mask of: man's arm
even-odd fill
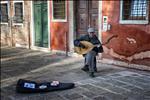
[[[101,43],[98,38],[97,36],[94,36],[91,41],[92,43],[92,44],[100,46],[101,44]]]
[[[75,46],[79,46],[80,45],[80,41],[81,40],[78,39],[74,40],[74,44]]]
[[[74,40],[74,45],[80,47],[84,48],[86,47],[79,42],[82,41],[86,40],[86,35],[85,35],[83,36],[82,36],[78,39]]]
[[[97,36],[95,36],[94,40],[95,40],[93,44],[98,46],[96,48],[95,46],[92,50],[98,53],[102,53],[103,52],[103,48],[102,45]]]

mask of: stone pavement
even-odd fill
[[[68,57],[58,54],[48,53],[20,48],[12,48],[5,46],[7,47],[1,47],[1,100],[150,100],[150,73],[145,71],[141,71],[119,67],[117,66],[100,63],[97,64],[98,67],[98,71],[95,78],[90,78],[87,73],[80,70],[83,65],[84,60],[81,58]],[[74,82],[76,85],[74,89],[59,91],[43,93],[29,94],[21,94],[15,92],[15,86],[18,79],[20,78],[43,82],[45,81],[58,80],[62,82]]]

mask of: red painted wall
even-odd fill
[[[122,56],[128,57],[141,52],[148,51],[150,50],[150,24],[144,25],[135,25],[119,24],[120,14],[120,1],[116,1],[112,0],[113,1],[103,1],[102,6],[102,15],[104,16],[108,16],[108,22],[111,26],[111,30],[110,30],[106,32],[102,32],[102,40],[103,44],[111,35],[117,34],[118,36],[118,38],[114,38],[109,44],[105,45],[107,48],[112,49],[113,49],[114,52]],[[135,43],[131,43],[126,39],[128,38],[132,38],[137,42]]]
[[[52,50],[58,50],[65,51],[66,49],[66,32],[68,37],[69,30],[68,27],[68,14],[69,16],[68,11],[68,3],[66,0],[67,4],[67,21],[65,22],[52,22],[52,1],[50,1],[50,33],[51,39],[50,37],[51,42],[50,40],[51,43],[50,46]]]

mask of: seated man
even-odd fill
[[[80,37],[80,38],[75,40],[74,43],[75,46],[78,46],[82,48],[87,48],[79,41],[87,41],[93,44],[94,45],[98,45],[101,47],[95,47],[90,51],[86,54],[84,55],[85,57],[85,65],[82,69],[82,70],[87,71],[89,70],[90,74],[88,74],[92,77],[95,77],[94,72],[97,71],[96,64],[96,55],[101,52],[103,51],[103,49],[99,40],[98,39],[98,38],[95,34],[94,28],[89,28],[88,30],[88,34],[85,35]]]

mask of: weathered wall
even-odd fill
[[[30,26],[28,22],[30,22],[30,14],[31,16],[30,11],[31,13],[30,9],[31,9],[30,5],[30,1],[26,1],[26,0],[24,2],[24,20],[22,25],[13,25],[14,23],[11,24],[11,29],[10,26],[9,28],[10,24],[6,25],[2,25],[1,30],[1,41],[3,44],[7,44],[11,46],[20,46],[27,47],[29,43],[28,40],[29,40],[29,36]],[[10,4],[10,16],[14,16],[14,11],[13,13],[14,8],[13,1],[11,1]]]
[[[102,7],[102,15],[104,16],[108,16],[108,22],[111,26],[111,30],[110,30],[106,32],[102,32],[102,41],[103,43],[111,36],[115,34],[119,37],[112,39],[110,43],[104,46],[104,48],[105,54],[109,55],[112,57],[118,58],[121,59],[125,59],[129,61],[131,61],[134,59],[141,59],[150,57],[150,24],[144,25],[139,25],[119,24],[120,10],[120,1],[103,1]]]
[[[0,28],[1,26],[1,34],[0,32],[1,38],[1,44],[4,45],[11,45],[11,40],[10,42],[11,38],[9,34],[9,29],[8,25],[5,25],[1,24]]]
[[[66,49],[66,40],[67,42],[66,37],[66,33],[68,38],[68,35],[69,31],[68,27],[69,23],[68,22],[68,14],[69,16],[68,11],[68,1],[67,4],[67,22],[53,22],[52,19],[52,1],[50,1],[50,32],[51,38],[51,42],[50,46],[51,44],[51,49],[54,50],[60,50],[65,51]]]

